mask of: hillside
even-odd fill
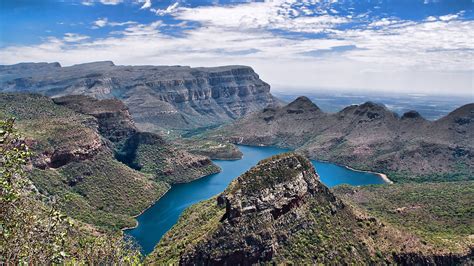
[[[15,117],[18,130],[25,136],[25,141],[33,152],[29,177],[35,186],[42,194],[54,197],[65,213],[84,222],[108,228],[118,229],[135,225],[134,217],[163,195],[171,184],[189,181],[220,170],[208,158],[191,154],[173,147],[158,136],[151,133],[143,133],[137,130],[125,106],[118,100],[95,100],[89,97],[73,96],[52,100],[44,96],[25,94],[0,94],[0,118]],[[138,167],[133,169],[125,164]]]
[[[459,182],[424,183],[414,183],[398,184],[387,186],[364,186],[360,187],[338,186],[333,189],[334,194],[345,201],[395,226],[408,230],[421,238],[438,252],[446,253],[451,252],[468,253],[474,251],[474,210],[473,206],[474,200],[474,181],[461,181]]]
[[[280,103],[270,93],[270,86],[261,80],[257,74],[248,66],[227,66],[208,68],[193,68],[185,66],[117,66],[110,62],[95,62],[67,67],[62,67],[57,63],[25,63],[0,66],[0,91],[7,92],[33,92],[55,97],[76,94],[88,95],[100,99],[118,98],[127,105],[139,129],[143,131],[162,131],[166,133],[170,130],[175,130],[179,132],[192,131],[198,128],[207,127],[239,118],[251,112],[259,110],[267,106]]]
[[[336,113],[324,113],[306,97],[301,97],[284,107],[266,108],[260,112],[252,114],[233,123],[205,133],[201,138],[250,145],[274,145],[296,149],[312,159],[325,160],[361,169],[386,173],[392,180],[401,182],[412,181],[430,181],[469,180],[474,178],[474,104],[469,104],[459,108],[442,118],[433,122],[426,120],[413,110],[400,117],[382,105],[371,102],[347,107]]]
[[[178,222],[162,239],[146,262],[162,264],[179,263],[184,265],[199,264],[234,264],[247,265],[267,262],[284,263],[339,263],[343,264],[394,263],[458,263],[466,259],[466,246],[451,253],[434,249],[431,243],[399,227],[393,226],[343,202],[321,183],[310,161],[302,156],[292,153],[267,158],[233,181],[224,192],[216,197],[194,205],[185,211]]]

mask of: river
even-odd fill
[[[126,230],[125,233],[133,237],[141,247],[144,255],[150,253],[161,238],[177,221],[181,213],[188,207],[193,204],[203,200],[208,199],[222,192],[232,180],[240,175],[255,165],[261,160],[280,153],[288,151],[284,149],[272,147],[262,147],[240,146],[239,147],[243,154],[243,159],[232,161],[214,160],[214,163],[221,167],[222,171],[219,173],[204,177],[189,183],[173,185],[171,189],[158,201],[143,213],[137,217],[138,225],[136,228]],[[379,175],[371,173],[356,171],[337,165],[329,163],[316,161],[312,161],[322,182],[329,187],[345,183],[352,185],[382,184],[386,182]]]

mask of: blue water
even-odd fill
[[[258,161],[276,154],[288,151],[288,150],[272,147],[260,147],[238,146],[244,155],[241,160],[231,161],[227,161],[215,160],[214,162],[223,170],[219,173],[208,176],[189,183],[175,185],[155,204],[137,217],[138,227],[125,231],[125,233],[132,236],[142,248],[144,254],[150,253],[161,238],[177,221],[183,210],[193,204],[203,200],[208,199],[222,192],[232,180],[254,166]],[[354,185],[383,184],[384,182],[378,175],[364,172],[354,171],[334,164],[316,161],[312,161],[323,183],[330,187],[344,183]]]

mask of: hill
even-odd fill
[[[32,92],[54,97],[76,94],[87,95],[99,99],[117,98],[123,101],[128,107],[139,129],[143,131],[161,131],[166,133],[170,130],[175,130],[179,132],[193,131],[199,128],[208,127],[237,119],[247,114],[261,109],[268,105],[280,104],[270,93],[270,86],[261,80],[251,67],[243,66],[228,66],[205,68],[193,68],[185,66],[117,66],[111,61],[81,64],[63,68],[59,63],[25,63],[0,66],[0,92]]]
[[[403,228],[385,222],[343,201],[321,183],[310,161],[301,155],[288,153],[263,160],[231,183],[224,192],[216,197],[194,205],[185,211],[179,221],[162,239],[146,262],[162,264],[179,263],[184,265],[199,264],[216,264],[249,265],[257,263],[290,263],[305,264],[324,263],[359,264],[382,263],[460,263],[468,258],[469,248],[464,245],[462,249],[448,252],[434,249],[431,243]]]
[[[125,106],[119,100],[98,100],[83,96],[70,96],[53,100],[44,96],[27,94],[0,94],[0,118],[15,117],[18,129],[25,137],[25,141],[33,152],[29,177],[38,191],[45,195],[53,197],[65,213],[84,222],[107,228],[116,229],[132,226],[136,223],[133,218],[163,195],[172,183],[186,182],[220,170],[208,158],[191,154],[175,148],[157,135],[150,133],[143,133],[137,130]]]
[[[415,111],[407,112],[401,118],[382,105],[371,102],[349,106],[336,113],[324,113],[306,97],[301,97],[284,107],[266,108],[260,112],[252,114],[233,123],[205,133],[201,138],[250,145],[274,145],[296,149],[312,159],[325,160],[361,169],[386,173],[394,182],[469,180],[474,179],[474,103],[460,107],[441,119],[434,121],[425,120]]]

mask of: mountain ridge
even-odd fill
[[[453,252],[434,248],[434,241],[428,241],[408,230],[404,230],[404,225],[396,226],[368,213],[364,208],[354,205],[351,200],[338,198],[362,189],[346,186],[335,193],[322,184],[310,161],[300,154],[294,153],[284,153],[263,160],[249,170],[232,181],[224,191],[215,197],[196,204],[185,210],[178,222],[162,239],[145,261],[146,263],[192,265],[222,264],[235,265],[250,265],[262,263],[289,264],[340,263],[398,264],[415,263],[439,264],[468,262],[472,253],[468,243],[460,241],[455,243],[464,243]],[[391,191],[392,186],[380,186],[386,190]],[[356,197],[362,204],[365,199]],[[407,202],[413,202],[413,198],[407,198]]]
[[[251,67],[239,65],[216,67],[160,66],[119,66],[110,61],[102,61],[64,67],[56,63],[25,63],[0,66],[0,92],[30,92],[43,94],[47,96],[56,97],[74,94],[81,94],[100,99],[117,98],[123,101],[128,107],[139,129],[143,131],[159,131],[176,130],[180,132],[192,131],[197,128],[215,125],[231,121],[270,105],[279,105],[280,101],[270,94],[270,86],[259,78]]]
[[[132,226],[137,222],[132,218],[157,200],[169,189],[170,184],[188,182],[220,170],[207,157],[195,155],[174,147],[157,134],[140,132],[135,126],[126,106],[117,99],[98,100],[85,96],[69,96],[53,99],[35,94],[10,94],[0,93],[0,118],[15,117],[18,130],[24,134],[26,143],[34,153],[28,176],[42,194],[55,197],[64,212],[80,221],[115,230]],[[135,138],[141,140],[131,146],[134,156],[130,156],[128,149]]]
[[[440,180],[459,180],[472,179],[474,174],[474,104],[468,104],[458,108],[447,115],[435,121],[424,120],[418,113],[409,112],[401,117],[388,109],[383,105],[372,102],[349,106],[336,113],[324,113],[307,98],[299,98],[285,106],[274,108],[267,108],[229,124],[202,134],[201,138],[222,141],[228,141],[235,144],[278,146],[295,149],[314,159],[329,161],[359,169],[386,173],[393,181]]]

